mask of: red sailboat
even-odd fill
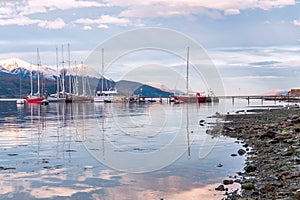
[[[37,93],[33,94],[32,91],[33,93],[32,75],[32,69],[31,72],[31,91],[30,95],[29,95],[26,97],[27,103],[42,103],[43,100],[45,100],[45,97],[42,97],[40,94],[40,83],[39,70],[41,61],[40,60],[39,53],[39,49],[37,49],[37,56],[38,70],[37,75],[38,89]]]

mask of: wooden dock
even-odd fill
[[[261,100],[262,102],[265,101],[278,101],[295,102],[300,102],[300,97],[293,97],[285,95],[243,95],[237,96],[239,95],[234,96],[228,95],[229,96],[224,95],[226,96],[219,96],[219,98],[228,99],[232,99],[233,103],[235,99],[244,99],[248,101],[249,104],[250,102],[250,100]]]

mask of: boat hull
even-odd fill
[[[70,103],[85,102],[92,102],[95,100],[91,97],[87,96],[67,96],[65,100],[66,103]]]
[[[26,98],[27,103],[40,103],[46,98],[42,97],[30,97]]]
[[[175,101],[181,101],[187,103],[205,103],[207,99],[207,97],[203,96],[174,96]]]

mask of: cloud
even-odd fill
[[[77,24],[92,25],[98,25],[99,28],[107,28],[108,24],[118,25],[121,26],[125,26],[130,25],[132,24],[130,20],[126,18],[121,18],[108,15],[101,15],[98,19],[82,18],[76,20],[73,22]]]
[[[38,24],[38,26],[43,28],[50,29],[61,29],[65,27],[66,25],[64,21],[60,18],[57,18],[57,19],[53,21],[49,21],[45,20],[46,21],[40,21]]]
[[[92,27],[90,26],[85,26],[84,25],[83,30],[92,30]]]
[[[211,11],[218,12],[222,12],[226,15],[235,14],[239,14],[241,10],[252,9],[258,9],[269,10],[273,8],[277,8],[291,5],[295,5],[295,0],[263,0],[265,1],[257,0],[242,0],[244,1],[236,0],[217,1],[205,0],[175,0],[171,1],[167,0],[142,0],[144,1],[136,0],[104,0],[104,2],[108,3],[112,6],[122,7],[125,9],[120,14],[120,16],[125,17],[157,17],[184,16],[188,15],[201,14],[208,14],[215,18],[215,15],[211,15]]]
[[[17,25],[23,26],[28,25],[36,24],[40,22],[40,20],[37,20],[31,19],[25,16],[15,16],[16,17],[8,19],[6,18],[4,19],[0,19],[0,26]]]
[[[35,25],[35,24],[42,28],[49,29],[60,29],[66,26],[65,22],[60,18],[55,19],[57,20],[51,21],[35,19],[31,19],[25,16],[16,16],[16,17],[9,19],[0,19],[0,26],[6,26],[15,25],[24,26],[31,25]]]
[[[108,4],[102,4],[95,1],[86,1],[66,0],[62,0],[64,1],[58,0],[38,1],[34,0],[30,0],[25,4],[17,6],[17,10],[21,13],[19,14],[25,15],[37,13],[44,13],[48,11],[59,10],[64,10],[80,8],[95,7],[101,7],[108,6]]]
[[[299,26],[300,26],[300,19],[298,20],[294,20],[293,23],[294,25]]]
[[[228,9],[224,11],[224,14],[227,15],[236,15],[240,14],[240,13],[239,9]]]
[[[62,0],[37,1],[35,0],[29,0],[27,1],[14,1],[13,3],[8,1],[2,2],[0,0],[0,26],[7,26],[16,25],[21,26],[32,25],[36,25],[39,27],[47,29],[61,29],[67,25],[62,18],[58,18],[52,21],[45,19],[32,19],[29,15],[37,13],[47,13],[51,11],[58,10],[63,10],[83,8],[94,7],[98,7],[109,6],[105,4],[94,1],[67,0],[60,1]]]

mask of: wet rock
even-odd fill
[[[233,184],[234,181],[232,180],[225,179],[224,181],[223,179],[223,184],[226,185]]]
[[[238,152],[239,155],[241,156],[245,154],[247,152],[243,149],[239,149]]]
[[[13,153],[10,153],[6,155],[10,156],[17,156],[19,154]]]
[[[241,188],[247,190],[254,190],[255,188],[253,183],[245,183],[241,185]]]
[[[273,131],[268,131],[264,133],[260,136],[260,139],[270,138],[271,139],[275,138],[275,137],[277,133]]]
[[[256,169],[256,166],[252,165],[249,165],[245,167],[244,170],[248,173],[256,171],[257,167]]]
[[[226,190],[224,185],[220,185],[216,188],[215,189],[215,190],[220,191],[225,191]]]

